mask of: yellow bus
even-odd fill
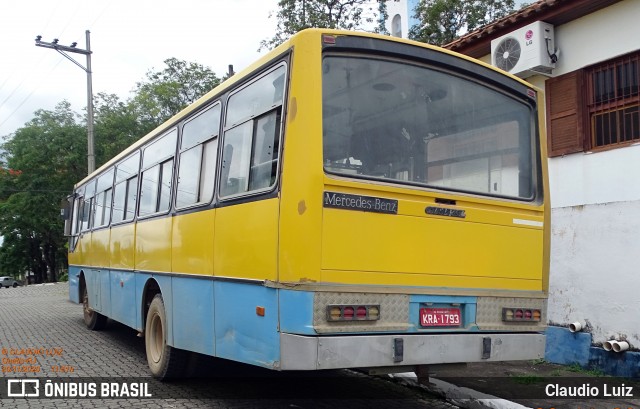
[[[109,317],[143,334],[150,371],[158,379],[180,376],[188,350],[277,370],[310,370],[369,367],[381,371],[423,371],[433,364],[534,359],[544,355],[549,253],[549,209],[542,91],[519,79],[473,59],[421,43],[368,33],[310,29],[298,34],[191,105],[78,183],[69,199],[70,300],[83,304],[85,324],[94,331],[103,327]]]

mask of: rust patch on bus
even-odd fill
[[[289,122],[293,122],[295,119],[297,112],[297,101],[296,97],[293,97],[291,100],[289,108]]]
[[[305,213],[306,209],[306,204],[304,200],[301,200],[298,204],[298,211],[299,215],[301,215]]]

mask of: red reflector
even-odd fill
[[[325,44],[334,44],[336,43],[336,39],[334,36],[328,35],[323,35],[322,38],[322,42]]]
[[[525,319],[530,320],[532,317],[532,311],[530,310],[525,310],[524,315]]]
[[[523,317],[523,310],[519,309],[516,310],[514,315],[516,319],[522,319]]]
[[[354,315],[354,308],[352,307],[345,307],[343,311],[343,317],[346,319],[353,319]]]
[[[365,307],[363,306],[359,306],[356,311],[356,315],[358,319],[365,319],[367,315],[367,311]]]

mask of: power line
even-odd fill
[[[39,87],[42,83],[46,77],[46,76],[41,77],[36,86],[32,90],[18,105],[1,123],[0,121],[0,127],[6,123],[22,106],[34,93]],[[0,104],[1,108],[7,101],[20,87],[24,81],[24,79],[13,92]],[[62,60],[63,59],[59,59],[57,63],[50,69],[50,73],[59,65]]]

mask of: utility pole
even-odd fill
[[[38,35],[35,40],[35,45],[41,47],[53,49],[57,51],[87,73],[87,102],[88,122],[87,126],[88,136],[87,140],[88,148],[88,173],[91,174],[95,169],[94,136],[94,126],[92,92],[92,80],[91,57],[92,52],[90,48],[90,31],[86,29],[86,49],[77,48],[77,43],[73,42],[70,46],[65,46],[58,44],[59,40],[57,38],[50,42],[45,42],[41,40],[42,36]],[[86,55],[86,67],[81,64],[67,54],[66,52],[82,54]]]

